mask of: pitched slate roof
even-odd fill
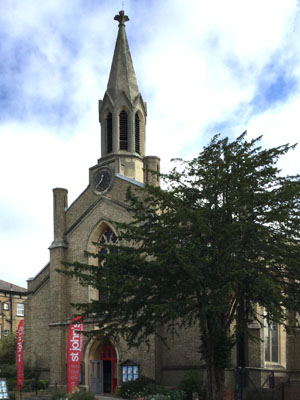
[[[11,290],[17,292],[24,292],[24,294],[27,290],[27,289],[17,285],[13,284],[10,283],[2,280],[0,280],[0,291],[9,291]]]

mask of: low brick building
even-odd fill
[[[12,333],[16,332],[19,323],[24,317],[24,302],[27,297],[27,289],[11,283],[1,280],[0,281],[0,338],[7,336]]]

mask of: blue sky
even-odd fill
[[[122,7],[122,0],[74,0],[66,2],[51,0],[44,2],[37,0],[0,0],[0,160],[1,176],[0,197],[0,278],[25,287],[27,278],[36,275],[49,259],[48,248],[52,241],[52,187],[68,188],[70,204],[88,184],[88,169],[95,164],[100,156],[100,131],[97,112],[98,100],[103,98],[108,79],[117,32],[117,23],[113,19]],[[165,172],[170,166],[170,158],[195,156],[216,132],[234,138],[247,129],[249,139],[263,134],[263,145],[269,147],[289,142],[298,142],[300,134],[300,3],[296,0],[275,1],[265,0],[212,0],[208,2],[203,0],[125,0],[124,9],[130,19],[126,28],[140,92],[148,105],[147,136],[147,155],[160,155]],[[300,147],[283,159],[280,165],[285,173],[299,173]]]

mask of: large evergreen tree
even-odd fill
[[[197,326],[201,340],[201,353],[206,362],[208,377],[208,391],[210,400],[220,399],[224,381],[224,369],[227,365],[233,345],[246,329],[249,322],[254,320],[263,321],[257,305],[263,307],[269,320],[287,324],[287,311],[300,312],[300,176],[283,176],[277,166],[277,160],[295,146],[285,145],[265,150],[259,146],[259,139],[247,141],[245,133],[232,142],[216,135],[197,157],[189,161],[177,160],[177,165],[170,173],[163,176],[166,186],[165,190],[150,186],[128,193],[128,205],[133,221],[129,224],[117,224],[119,236],[96,255],[102,268],[78,263],[68,264],[67,273],[78,278],[85,285],[91,285],[107,295],[105,301],[95,301],[77,306],[84,315],[96,320],[103,335],[110,336],[122,335],[130,345],[137,345],[145,341],[153,334],[159,334],[162,325],[172,332],[179,331],[181,327]]]

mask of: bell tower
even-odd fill
[[[119,22],[118,28],[118,33],[107,88],[103,100],[99,100],[99,119],[101,127],[101,157],[98,161],[98,167],[103,166],[108,168],[114,173],[134,180],[143,183],[147,183],[147,175],[145,171],[154,166],[155,170],[159,171],[159,157],[145,157],[145,132],[147,112],[147,106],[142,97],[139,91],[129,47],[124,23],[130,20],[123,10],[113,18]]]

